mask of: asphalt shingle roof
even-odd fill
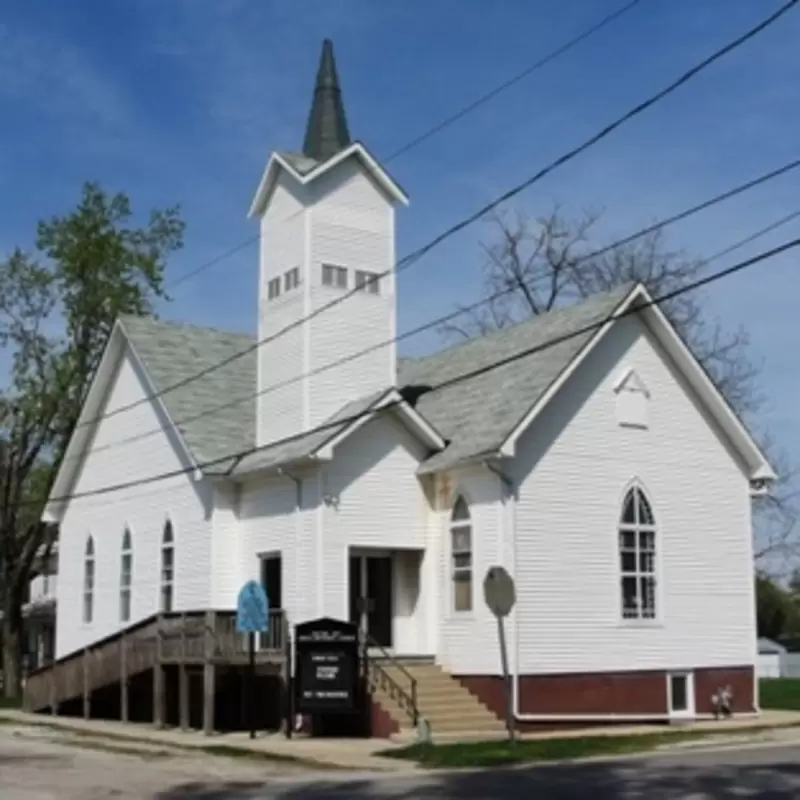
[[[415,407],[450,443],[444,450],[431,456],[421,467],[420,472],[440,470],[498,449],[518,424],[590,340],[594,331],[589,331],[474,376],[421,396]],[[479,370],[585,328],[608,317],[633,288],[633,284],[627,284],[610,292],[596,295],[572,306],[547,313],[511,327],[480,336],[421,359],[400,361],[399,385],[435,385]]]
[[[594,332],[588,331],[474,376],[470,374],[606,319],[632,289],[629,284],[569,307],[553,311],[512,327],[469,340],[426,357],[398,359],[398,386],[432,386],[465,376],[444,388],[422,393],[414,407],[450,444],[442,451],[434,454],[421,465],[420,472],[441,470],[497,450],[521,420],[585,346]],[[257,390],[256,355],[255,349],[223,367],[162,396],[163,403],[198,463],[224,459],[207,471],[240,475],[309,457],[350,423],[351,419],[372,407],[389,389],[351,401],[331,417],[324,428],[245,456],[228,460],[224,458],[255,446],[255,394]],[[249,336],[160,320],[125,316],[120,322],[159,392],[255,345],[255,340]]]
[[[161,399],[197,463],[208,462],[252,447],[255,440],[256,351],[251,352],[212,372],[173,391],[165,391],[170,387],[241,352],[255,343],[251,336],[144,317],[124,316],[120,322],[158,392],[163,392]],[[224,403],[230,403],[223,411],[216,411]]]

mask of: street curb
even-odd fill
[[[154,729],[152,737],[112,730],[97,730],[73,724],[66,718],[51,718],[45,719],[14,710],[0,709],[0,721],[20,726],[47,728],[72,734],[79,739],[106,739],[135,744],[165,747],[185,753],[194,753],[232,759],[246,759],[252,762],[264,761],[317,772],[368,772],[376,774],[405,774],[419,771],[409,763],[409,769],[395,767],[396,762],[388,762],[392,765],[372,765],[346,764],[303,755],[290,755],[263,749],[256,749],[227,742],[179,742],[159,736],[159,731]],[[383,761],[381,756],[368,756]]]

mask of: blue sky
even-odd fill
[[[180,202],[187,224],[186,247],[168,267],[171,280],[256,233],[245,214],[270,150],[300,146],[322,37],[333,38],[352,134],[385,156],[622,4],[624,0],[381,0],[283,0],[110,0],[5,0],[0,16],[0,187],[0,252],[31,242],[36,219],[69,209],[86,178],[129,193],[138,210]],[[555,158],[776,8],[778,0],[642,0],[639,6],[597,35],[435,137],[393,161],[390,168],[412,198],[398,220],[398,255],[403,255]],[[558,200],[566,213],[578,215],[586,207],[606,209],[598,233],[610,237],[626,233],[797,157],[800,11],[794,12],[620,131],[518,197],[514,206],[543,214]],[[708,314],[751,331],[753,357],[764,364],[765,423],[800,461],[800,326],[797,321],[797,254],[789,254],[708,289]],[[479,297],[482,261],[478,245],[488,231],[479,223],[431,253],[400,278],[399,329],[404,330]],[[164,316],[225,328],[253,330],[256,310],[256,249],[250,247],[179,287]],[[669,243],[704,256],[800,207],[796,173],[669,229]],[[800,234],[800,220],[734,255],[729,262]],[[406,345],[416,352],[438,344],[435,335]]]

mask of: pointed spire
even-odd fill
[[[332,40],[324,39],[315,86],[311,110],[309,115],[303,149],[304,155],[322,162],[331,158],[350,144],[350,139],[333,52]]]

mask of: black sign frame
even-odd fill
[[[295,627],[295,712],[302,714],[334,714],[353,713],[361,710],[361,692],[362,676],[358,628],[356,624],[326,617],[299,624]]]

